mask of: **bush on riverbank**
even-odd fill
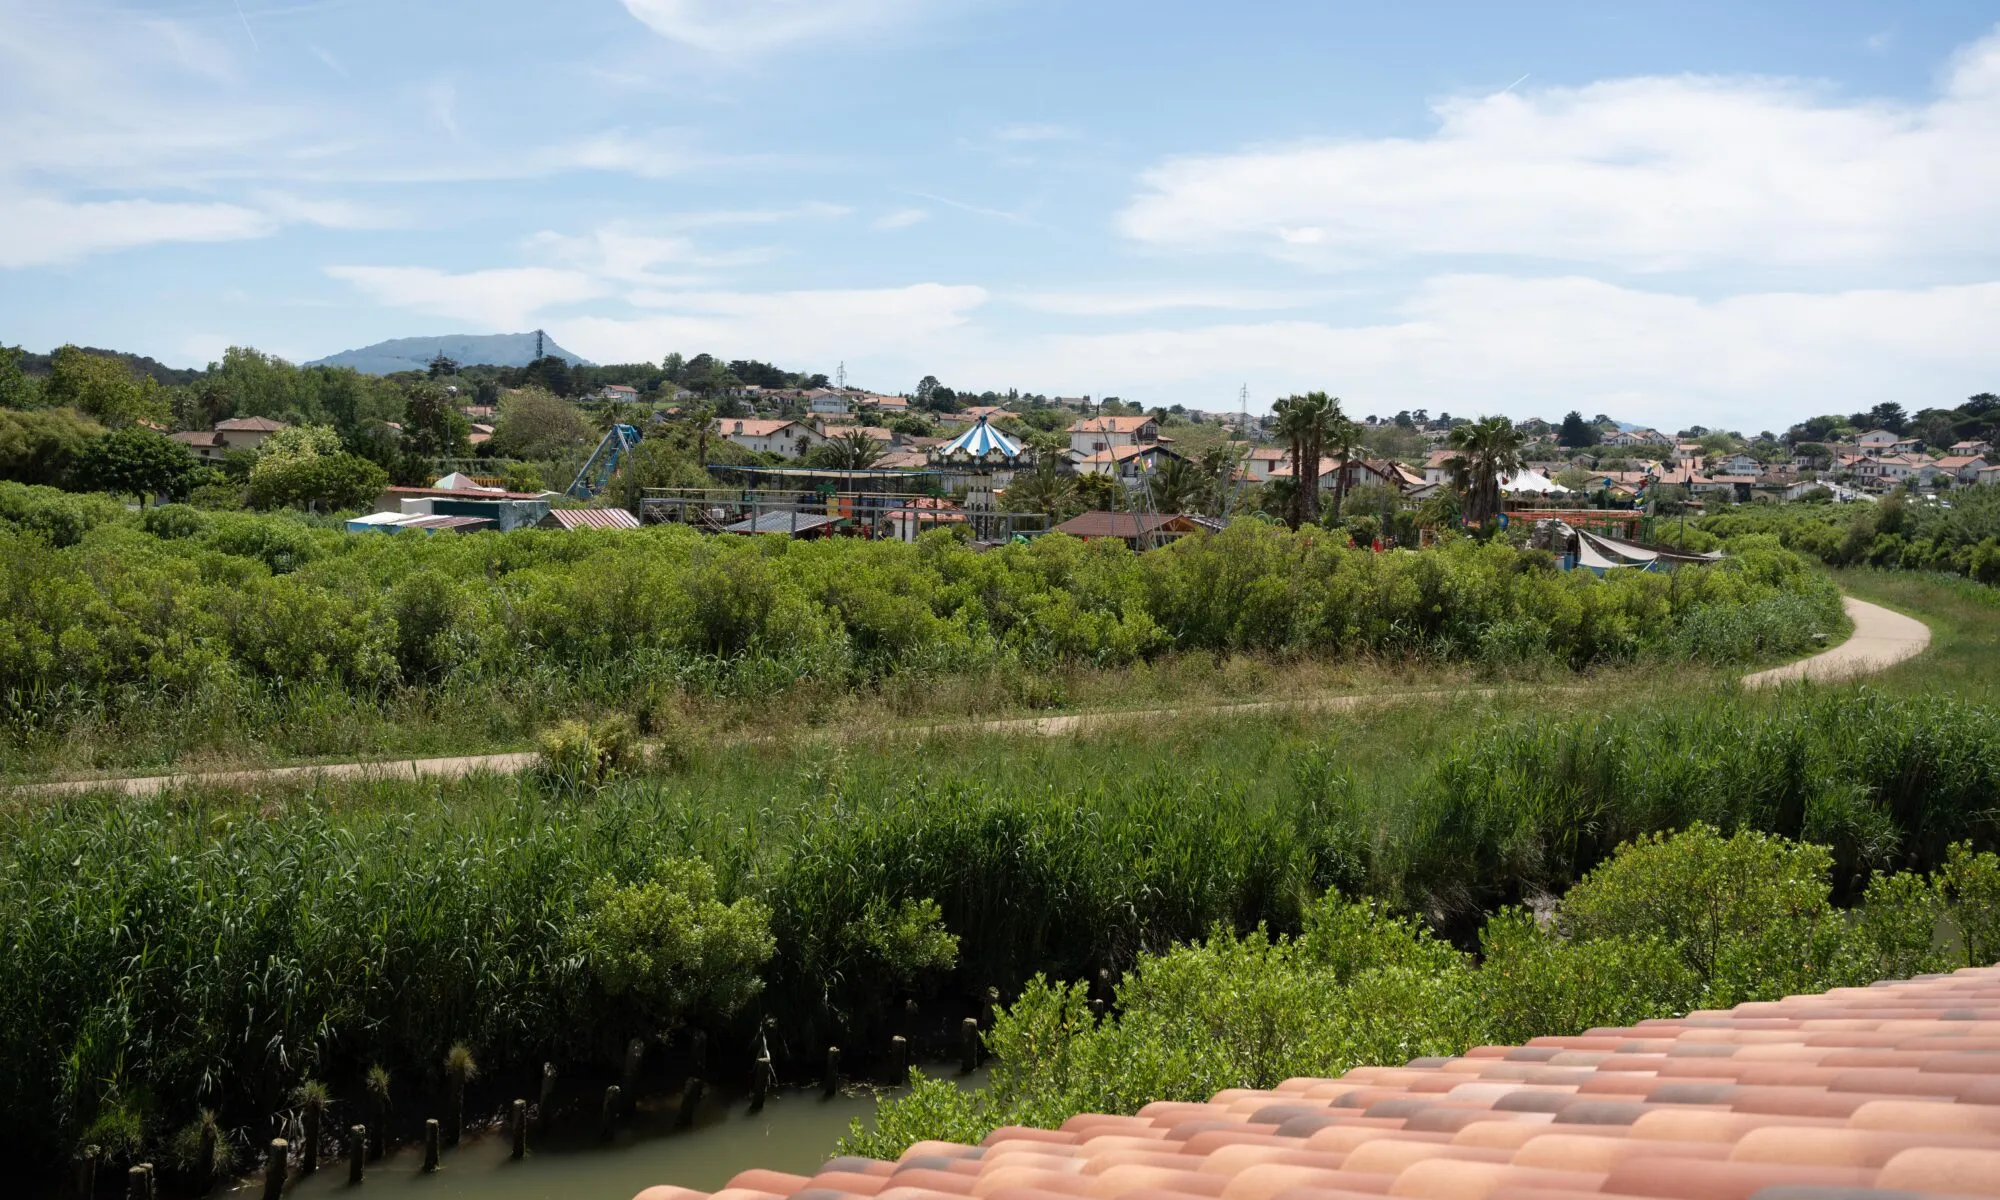
[[[1653,960],[1609,937],[1631,923],[1609,899],[1576,912],[1610,933],[1592,951],[1536,941],[1489,914],[1567,892],[1621,842],[1698,822],[1777,833],[1830,847],[1812,866],[1840,903],[1858,902],[1884,870],[1939,871],[1959,840],[1994,849],[2000,776],[2000,712],[1944,698],[1894,699],[1863,691],[1751,701],[1726,694],[1630,712],[1517,721],[1456,738],[1430,763],[1396,752],[1380,778],[1354,772],[1355,746],[1251,725],[1166,728],[1128,745],[1010,743],[842,752],[618,780],[594,790],[566,778],[353,784],[315,796],[85,797],[0,811],[0,1112],[0,1151],[51,1164],[104,1121],[134,1128],[148,1147],[211,1108],[229,1129],[259,1129],[304,1075],[355,1101],[370,1065],[422,1082],[453,1043],[470,1045],[489,1078],[535,1077],[544,1059],[614,1077],[628,1039],[707,1034],[718,1073],[741,1069],[761,1018],[777,1018],[780,1067],[802,1076],[831,1042],[859,1069],[918,1001],[925,1033],[976,1009],[989,986],[1013,997],[1029,978],[1089,979],[1223,929],[1306,935],[1319,959],[1375,962],[1406,941],[1418,957],[1486,941],[1518,950],[1524,991],[1482,1009],[1514,1038],[1539,1011],[1582,1013]],[[730,985],[661,1005],[632,984],[690,961]],[[1351,912],[1309,915],[1328,886],[1424,917],[1426,933]],[[1369,984],[1418,996],[1432,986],[1421,972]],[[1637,895],[1689,890],[1666,871]],[[1245,941],[1229,952],[1252,963],[1273,952]],[[1968,929],[1984,956],[2000,933]]]
[[[1647,1019],[1991,961],[1994,948],[1969,936],[1947,950],[1935,938],[1941,921],[1957,933],[1989,929],[2000,913],[2000,859],[1957,846],[1938,875],[1878,875],[1851,921],[1831,904],[1830,857],[1822,848],[1744,831],[1726,838],[1700,825],[1678,835],[1629,843],[1572,889],[1544,924],[1518,908],[1500,911],[1487,922],[1476,959],[1417,926],[1330,893],[1309,909],[1296,937],[1216,928],[1205,940],[1142,957],[1118,985],[1112,1011],[1095,1020],[1084,986],[1036,978],[986,1035],[995,1059],[989,1087],[974,1093],[920,1077],[909,1097],[883,1102],[872,1131],[855,1122],[840,1152],[892,1158],[916,1141],[934,1138],[974,1143],[998,1125],[1055,1126],[1079,1112],[1130,1113],[1155,1100],[1201,1101],[1226,1088],[1270,1089],[1288,1077],[1333,1077],[1362,1064],[1396,1065],[1415,1058]]]
[[[1970,577],[1989,584],[2000,584],[2000,487],[1978,486],[1949,489],[1936,497],[1919,499],[1893,494],[1876,503],[1759,505],[1738,507],[1700,520],[1698,526],[1730,543],[1746,534],[1774,534],[1786,548],[1832,565],[1938,572]]]
[[[1750,547],[1730,562],[1663,575],[1549,571],[1545,557],[1466,539],[1419,552],[1369,553],[1319,529],[1295,533],[1255,520],[1138,555],[1118,543],[1052,537],[978,553],[940,531],[915,544],[703,537],[681,527],[615,532],[522,531],[461,537],[354,536],[303,517],[158,509],[139,517],[45,489],[0,483],[0,552],[10,563],[0,607],[0,710],[19,741],[58,741],[82,729],[147,728],[176,746],[223,745],[297,722],[352,723],[366,711],[455,720],[517,737],[586,708],[650,717],[686,694],[759,699],[805,685],[848,689],[997,669],[1025,677],[1072,664],[1118,667],[1177,651],[1585,667],[1647,659],[1729,662],[1801,652],[1843,626],[1834,586],[1777,547]]]

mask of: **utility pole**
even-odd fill
[[[847,386],[847,378],[844,361],[843,359],[838,365],[836,375],[836,387],[844,391]]]

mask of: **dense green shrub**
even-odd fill
[[[1237,727],[1217,747],[1233,756],[1200,768],[1151,744],[1047,748],[1044,766],[1011,745],[967,757],[928,746],[865,756],[809,750],[789,768],[628,777],[585,789],[567,777],[376,783],[315,795],[80,797],[0,809],[0,1112],[0,1152],[51,1162],[90,1131],[133,1127],[148,1146],[213,1109],[228,1128],[259,1127],[306,1075],[352,1098],[371,1064],[419,1080],[459,1041],[497,1078],[554,1060],[614,1071],[627,1041],[680,1025],[741,1048],[766,1014],[800,1047],[885,1045],[908,999],[941,1018],[1035,977],[1077,981],[1143,963],[1130,986],[1154,1014],[1109,1041],[1064,1050],[1086,1080],[1047,1103],[1123,1103],[1151,1086],[1196,1089],[1222,1078],[1418,1051],[1470,1034],[1509,1040],[1786,988],[1901,974],[2000,955],[2000,870],[1992,796],[2000,791],[2000,714],[1960,703],[1853,692],[1752,704],[1726,694],[1639,715],[1510,721],[1451,742],[1435,761],[1370,787],[1315,734]],[[1191,1028],[1233,1040],[1231,1007],[1268,1018],[1272,1032],[1244,1045],[1163,1049]],[[1038,1010],[1035,1038],[1057,1040],[1086,996],[1076,987]],[[1728,945],[1716,952],[1691,915],[1696,894],[1710,897]],[[1345,1024],[1339,1034],[1313,1034],[1288,1014],[1292,1003]],[[1129,1057],[1138,1083],[1087,1083],[1096,1066]],[[1860,911],[1836,943],[1812,941],[1841,923],[1832,903]],[[1700,823],[1717,827],[1656,845],[1646,834]],[[1551,917],[1545,925],[1496,908],[1526,900]],[[1808,839],[1825,850],[1754,838],[1748,830]],[[1315,901],[1331,885],[1372,905]],[[698,959],[701,979],[658,975]],[[1943,923],[1958,936],[1934,946],[1925,932]],[[683,1003],[703,978],[721,991]]]
[[[1348,547],[1343,533],[1249,522],[1143,554],[1056,535],[980,553],[944,534],[916,543],[709,538],[678,527],[615,533],[530,531],[461,537],[347,536],[329,518],[220,512],[130,516],[104,499],[0,483],[0,539],[39,539],[57,553],[19,552],[10,585],[31,602],[0,613],[0,692],[30,706],[62,693],[78,703],[24,713],[23,729],[55,730],[72,710],[100,722],[188,713],[256,728],[289,704],[381,709],[418,690],[441,705],[490,705],[494,693],[543,712],[626,705],[643,690],[755,698],[808,682],[846,688],[894,677],[1135,662],[1168,650],[1408,657],[1584,667],[1645,657],[1727,662],[1802,652],[1842,622],[1836,589],[1774,543],[1748,545],[1730,561],[1668,575],[1557,573],[1533,553],[1462,538],[1432,550],[1377,554]],[[193,655],[161,654],[164,645],[199,647]]]
[[[1556,922],[1546,928],[1520,909],[1503,910],[1486,923],[1478,963],[1416,927],[1330,893],[1311,908],[1297,938],[1216,928],[1203,940],[1142,957],[1117,986],[1113,1013],[1094,1020],[1084,987],[1035,978],[985,1037],[997,1060],[987,1089],[955,1096],[921,1078],[907,1098],[883,1101],[873,1130],[855,1122],[841,1150],[891,1158],[916,1140],[949,1137],[971,1142],[1003,1123],[1053,1126],[1079,1111],[1132,1112],[1153,1100],[1202,1100],[1225,1088],[1271,1088],[1287,1078],[1332,1076],[1362,1064],[1394,1065],[1416,1057],[1685,1013],[1691,1009],[1862,984],[1900,972],[1943,969],[1955,960],[1929,947],[1939,909],[1911,899],[1939,893],[1942,879],[1889,876],[1852,921],[1829,906],[1828,854],[1818,848],[1746,832],[1727,838],[1702,827],[1627,845],[1561,901]],[[1951,913],[1959,924],[1989,924],[2000,914],[1991,897]],[[2000,869],[1993,856],[1961,853],[1984,870]]]
[[[1956,487],[1935,498],[1910,499],[1894,494],[1879,502],[1832,505],[1804,503],[1746,506],[1699,520],[1699,526],[1734,546],[1745,534],[1774,534],[1786,548],[1840,567],[1865,565],[1888,569],[1918,570],[1970,576],[1988,584],[2000,582],[2000,487]]]

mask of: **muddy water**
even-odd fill
[[[641,1110],[608,1144],[583,1131],[554,1133],[539,1139],[531,1130],[528,1157],[518,1162],[509,1159],[509,1142],[503,1132],[468,1138],[460,1148],[446,1150],[438,1173],[423,1175],[421,1146],[406,1146],[382,1160],[368,1164],[362,1192],[349,1189],[344,1156],[325,1164],[314,1177],[294,1181],[287,1191],[289,1200],[351,1200],[359,1194],[382,1200],[628,1200],[645,1187],[666,1183],[713,1192],[739,1171],[755,1167],[809,1174],[828,1157],[852,1119],[872,1120],[876,1094],[859,1092],[824,1099],[816,1090],[781,1093],[754,1115],[742,1099],[705,1101],[693,1129],[673,1129],[676,1103]],[[255,1183],[236,1189],[235,1197],[257,1195]],[[978,1086],[984,1074],[965,1079],[965,1086]]]

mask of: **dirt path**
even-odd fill
[[[1874,604],[1844,596],[1844,608],[1854,624],[1854,633],[1848,640],[1816,656],[1747,676],[1743,681],[1746,687],[1764,687],[1804,680],[1822,683],[1834,683],[1878,672],[1921,654],[1931,643],[1930,629],[1920,621]]]
[[[243,786],[294,779],[385,779],[456,778],[480,772],[511,774],[527,769],[537,758],[533,752],[511,753],[378,762],[326,764],[207,773],[79,780],[19,786],[14,791],[63,796],[110,789],[141,797],[183,784]],[[1197,714],[1232,716],[1272,712],[1345,712],[1369,707],[1461,697],[1490,698],[1502,689],[1483,688],[1325,696],[1180,708],[1096,712],[951,723],[885,731],[889,736],[910,738],[967,732],[1056,737]],[[1930,630],[1917,620],[1848,596],[1843,603],[1856,628],[1851,639],[1818,655],[1743,678],[1747,687],[1761,687],[1799,680],[1832,683],[1879,671],[1920,654],[1930,643]]]

